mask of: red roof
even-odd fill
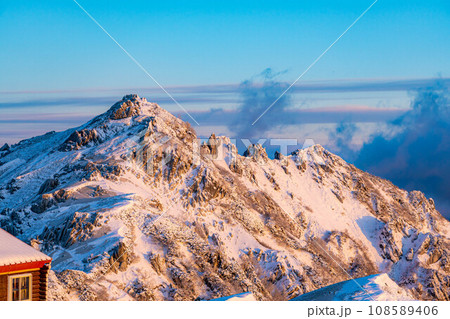
[[[28,245],[2,229],[0,229],[0,273],[15,271],[26,269],[41,268],[45,264],[51,262],[52,258]]]

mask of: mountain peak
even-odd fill
[[[187,124],[170,113],[155,103],[148,102],[146,98],[142,98],[135,94],[127,94],[120,100],[112,105],[106,112],[99,115],[83,125],[79,127],[67,130],[61,134],[65,140],[57,149],[61,151],[67,151],[78,150],[86,146],[100,145],[114,138],[120,137],[123,141],[136,142],[130,137],[145,135],[147,139],[154,132],[170,137],[179,136],[180,132],[184,132],[189,129],[191,135],[195,136],[195,132],[191,130]]]
[[[146,100],[145,98],[140,98],[138,94],[127,94],[129,95],[125,95],[122,99],[122,101],[126,101],[130,100],[132,101],[139,100],[143,100],[147,101]]]
[[[150,118],[154,121],[157,120],[171,126],[181,125],[182,121],[155,103],[148,102],[146,98],[140,97],[136,94],[130,94],[123,96],[123,98],[115,103],[104,113],[97,116],[83,126],[83,129],[96,129],[104,127],[105,124],[109,125],[117,126],[117,123],[113,124],[114,122],[119,121],[126,122],[130,119],[134,122],[142,122],[143,118]]]
[[[109,118],[116,120],[135,116],[140,115],[144,113],[143,107],[148,103],[145,98],[141,98],[136,94],[130,94],[124,96],[121,100],[115,103],[108,111]]]

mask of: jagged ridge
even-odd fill
[[[54,258],[51,280],[52,296],[56,299],[95,299],[181,300],[210,299],[250,290],[257,299],[288,299],[324,286],[348,279],[348,275],[359,277],[384,272],[416,299],[449,300],[449,224],[436,210],[433,202],[420,193],[400,190],[389,182],[361,171],[318,145],[285,156],[278,154],[275,160],[270,160],[261,145],[253,145],[242,157],[228,138],[212,136],[204,143],[199,143],[192,127],[158,106],[134,95],[127,95],[108,110],[82,126],[59,133],[53,132],[0,149],[0,226],[39,247]]]

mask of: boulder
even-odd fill
[[[54,179],[50,178],[52,179],[47,179],[41,186],[38,192],[39,195],[42,194],[46,193],[55,189],[59,184],[59,180],[58,179]]]

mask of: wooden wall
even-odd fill
[[[45,265],[40,269],[39,274],[40,272],[39,292],[39,300],[41,301],[45,301],[47,300],[48,280],[48,273],[50,269],[50,266]]]
[[[47,297],[47,285],[49,266],[45,266],[39,270],[33,271],[25,271],[18,273],[10,274],[13,275],[17,275],[23,273],[32,273],[32,301],[45,301]],[[11,275],[0,275],[0,301],[7,301],[8,285],[8,277]]]
[[[0,301],[6,301],[7,299],[7,285],[8,277],[5,275],[0,275]]]

